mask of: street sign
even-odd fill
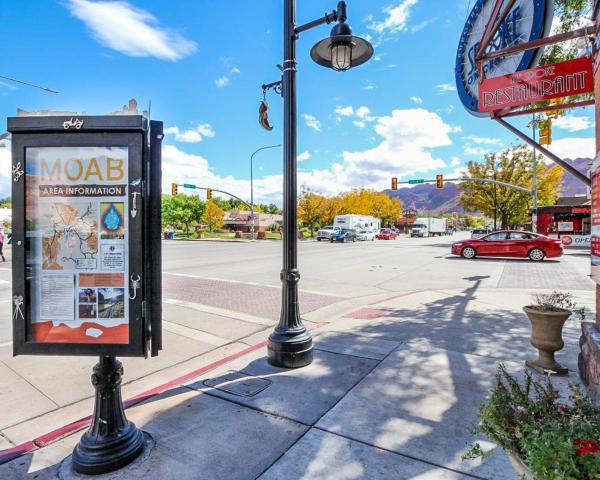
[[[195,184],[187,184],[187,183],[183,185],[184,188],[191,189],[195,189],[197,188]]]
[[[516,72],[492,78],[486,78],[479,86],[479,112],[487,112],[505,108],[509,108],[558,98],[592,92],[594,87],[591,57],[582,57],[576,59]]]
[[[407,182],[410,184],[421,184],[425,183],[425,179],[414,179]]]
[[[150,122],[142,116],[86,116],[75,118],[53,117],[17,117],[8,119],[8,131],[12,133],[13,267],[13,354],[146,356],[149,346],[156,355],[161,345],[160,226],[161,149],[162,122]]]

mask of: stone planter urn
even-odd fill
[[[554,356],[555,352],[560,350],[564,347],[564,343],[562,339],[562,330],[565,322],[570,316],[572,312],[568,310],[562,310],[554,311],[537,309],[531,306],[522,307],[531,322],[532,331],[530,339],[531,344],[538,350],[538,358],[534,360],[527,360],[525,365],[545,375],[549,370],[559,375],[568,375],[568,369],[562,366],[555,360]]]
[[[522,460],[519,455],[512,451],[507,451],[509,459],[512,466],[518,475],[520,475],[522,479],[527,480],[536,480],[536,479],[529,469]]]

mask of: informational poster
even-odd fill
[[[129,343],[128,306],[128,177],[128,147],[35,147],[26,149],[26,209],[27,247],[26,262],[31,275],[28,280],[31,303],[32,340],[36,342],[100,343],[125,344]]]

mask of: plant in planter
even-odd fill
[[[496,384],[488,400],[481,404],[478,411],[480,424],[472,428],[473,434],[483,434],[508,452],[511,463],[517,472],[528,480],[600,480],[600,409],[593,404],[577,385],[570,385],[571,395],[567,403],[552,384],[548,376],[534,381],[531,374],[526,370],[524,382],[520,383],[500,365],[496,374]],[[477,442],[462,459],[484,458],[487,454]]]
[[[562,329],[567,319],[574,313],[585,319],[585,309],[576,305],[571,293],[553,291],[549,294],[539,294],[534,296],[534,304],[522,307],[531,322],[532,330],[530,340],[532,345],[538,349],[538,358],[534,360],[527,360],[525,365],[541,373],[551,372],[561,375],[568,375],[568,369],[560,365],[554,358],[555,352],[561,350],[564,346],[562,335]]]

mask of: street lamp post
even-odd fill
[[[263,150],[280,147],[282,146],[282,144],[273,145],[262,147],[253,152],[250,158],[250,169],[251,191],[251,200],[250,204],[251,214],[251,237],[253,241],[255,237],[255,230],[254,207],[253,184],[253,159],[255,155],[259,152]]]
[[[297,121],[296,98],[296,43],[301,33],[317,26],[337,22],[331,32],[330,36],[317,43],[311,50],[311,57],[317,64],[339,71],[344,71],[368,61],[373,56],[373,48],[368,41],[352,35],[352,29],[345,23],[347,18],[346,3],[339,1],[336,10],[304,25],[296,26],[296,0],[284,0],[284,57],[282,65],[282,93],[284,101],[284,181],[283,204],[284,221],[283,250],[283,266],[280,276],[282,283],[282,301],[280,321],[270,336],[268,343],[268,362],[276,367],[293,368],[301,367],[311,363],[313,358],[312,338],[300,319],[298,292],[298,284],[300,277],[297,262]]]
[[[493,187],[493,199],[494,231],[498,230],[497,229],[497,186],[494,182]],[[494,161],[493,167],[488,170],[488,175],[491,176],[496,183],[497,179],[496,165]]]

